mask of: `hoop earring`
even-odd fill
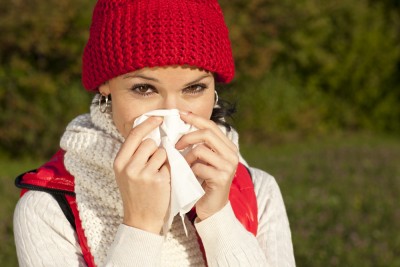
[[[219,105],[218,104],[219,99],[218,94],[216,90],[214,91],[215,95],[215,105]]]
[[[109,103],[110,102],[112,101],[109,101],[109,95],[104,95],[100,94],[100,95],[98,103],[99,109],[101,113],[106,113],[108,110],[110,106]],[[105,102],[105,106],[104,107],[102,106],[103,102]]]

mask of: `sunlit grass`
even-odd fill
[[[298,266],[400,266],[400,233],[398,229],[400,218],[399,196],[400,190],[400,138],[381,138],[365,135],[355,135],[321,139],[298,144],[289,144],[278,147],[242,146],[242,150],[250,162],[275,176],[281,188],[289,216]]]

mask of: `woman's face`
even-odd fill
[[[207,119],[211,117],[215,99],[214,94],[215,87],[214,78],[211,73],[196,68],[182,67],[175,67],[168,67],[145,68],[113,78],[106,83],[100,86],[99,90],[103,95],[107,95],[111,94],[112,102],[112,114],[113,120],[119,132],[126,138],[132,128],[134,120],[141,115],[149,111],[157,109],[178,109],[181,111],[191,112]]]

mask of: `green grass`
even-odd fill
[[[286,205],[291,227],[296,259],[298,266],[383,266],[400,266],[400,233],[399,229],[400,213],[399,199],[400,190],[400,138],[382,138],[366,135],[357,135],[329,138],[276,147],[242,146],[242,152],[249,162],[267,171],[276,177],[281,189]]]
[[[398,229],[400,218],[399,194],[400,182],[400,138],[359,135],[340,136],[277,146],[254,146],[242,145],[242,153],[251,164],[267,171],[276,177],[281,189],[286,205],[291,227],[297,266],[383,266],[400,266],[400,233]],[[14,177],[21,172],[37,167],[38,163],[30,161],[21,161],[1,160],[0,165],[0,213],[2,217],[0,227],[0,266],[17,266],[12,230],[12,214],[19,192],[13,185]]]

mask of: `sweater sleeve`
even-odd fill
[[[107,267],[116,266],[136,266],[140,267],[151,266],[160,266],[162,246],[164,238],[162,236],[151,233],[132,227],[121,224],[119,227],[113,243],[109,251],[105,266]]]
[[[258,217],[259,221],[257,239],[266,256],[268,266],[290,267],[295,266],[295,262],[290,227],[283,199],[278,185],[274,177],[261,170],[255,168],[251,168],[252,178],[254,183],[255,191],[257,197],[258,209]]]
[[[255,237],[242,226],[235,216],[230,203],[228,203],[223,209],[212,216],[203,221],[195,223],[196,228],[202,240],[206,254],[208,266],[262,266],[266,267],[266,261],[265,256]]]
[[[14,235],[19,266],[79,266],[86,266],[77,238],[76,233],[69,223],[56,201],[50,194],[36,191],[29,191],[18,202],[14,212]]]
[[[266,173],[253,167],[251,170],[257,198],[259,227],[256,238],[246,230],[236,218],[230,204],[224,207],[222,210],[205,220],[195,224],[196,228],[203,243],[207,257],[208,266],[263,266],[290,267],[295,266],[295,263],[288,219],[280,190],[274,178]]]

